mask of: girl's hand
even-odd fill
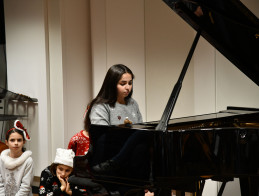
[[[66,192],[68,195],[72,195],[72,190],[70,188],[70,183],[68,183],[68,178],[67,176],[66,181],[67,181]]]
[[[57,175],[58,178],[61,184],[61,187],[60,188],[62,192],[66,190],[67,184],[66,180],[60,177],[60,175]]]

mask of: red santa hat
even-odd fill
[[[30,141],[31,139],[27,131],[24,127],[22,123],[18,120],[17,119],[14,123],[14,128],[18,130],[21,130],[23,133],[25,140]]]

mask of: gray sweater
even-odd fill
[[[9,156],[10,151],[11,150],[7,149],[3,151],[2,152],[0,158],[0,195],[13,196],[27,196],[32,195],[32,191],[31,188],[34,175],[33,172],[33,161],[31,157],[32,152],[30,151],[25,151],[21,156],[17,158],[13,158]]]
[[[133,98],[130,98],[127,105],[116,102],[115,107],[111,107],[107,104],[95,104],[92,108],[90,115],[91,124],[109,125],[113,125],[124,124],[124,120],[127,118],[134,124],[143,122],[141,113],[140,113],[138,104],[137,103]]]

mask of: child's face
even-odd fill
[[[15,132],[14,133],[10,133],[12,134],[10,135],[8,140],[9,141],[5,140],[6,145],[9,147],[10,151],[14,153],[18,153],[22,151],[23,146],[25,142],[23,139],[22,135],[18,134],[20,133]]]
[[[61,164],[59,164],[58,166],[57,164],[56,175],[58,176],[64,179],[65,179],[71,174],[73,169],[72,167]]]
[[[132,79],[132,75],[128,73],[126,73],[122,75],[120,80],[118,81],[117,86],[117,101],[123,100],[128,96],[132,89],[133,82]]]

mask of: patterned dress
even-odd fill
[[[83,133],[84,130],[81,130],[81,131],[77,133],[71,138],[69,143],[68,145],[68,149],[72,149],[75,153],[76,156],[83,155],[85,155],[88,151],[90,143],[89,137],[85,136]]]
[[[50,171],[50,166],[49,166],[43,170],[41,174],[39,190],[39,195],[50,196],[66,196],[69,195],[65,192],[62,192],[60,188],[61,186],[61,184],[57,176],[52,175],[52,174]],[[88,195],[86,189],[81,188],[77,186],[70,185],[70,187],[72,191],[72,195],[81,196],[83,196]]]

